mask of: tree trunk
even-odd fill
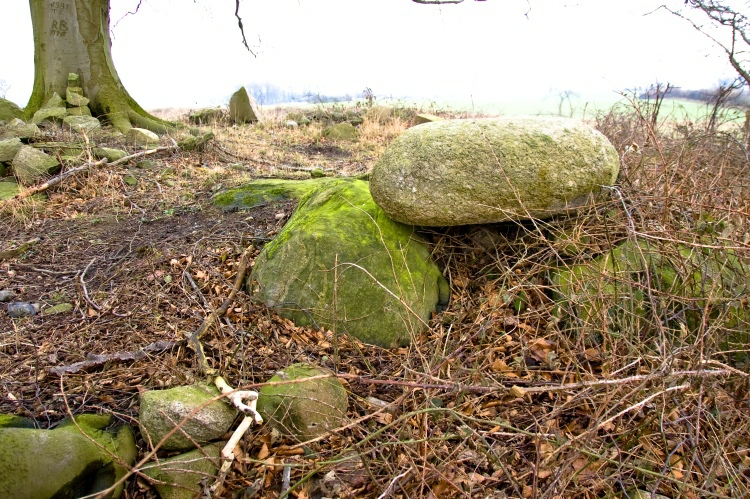
[[[24,112],[29,117],[34,114],[54,92],[65,98],[69,72],[79,74],[84,95],[90,99],[89,107],[94,115],[109,122],[117,129],[124,132],[135,126],[161,133],[168,131],[173,125],[152,116],[142,109],[126,91],[115,69],[111,55],[111,42],[109,26],[109,0],[29,0],[33,27],[35,54],[35,76],[32,94]]]

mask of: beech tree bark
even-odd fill
[[[56,92],[64,99],[69,73],[78,73],[85,96],[90,99],[89,107],[94,115],[109,122],[117,129],[124,132],[135,126],[161,133],[168,131],[173,125],[150,115],[126,91],[116,71],[111,54],[109,0],[29,0],[33,28],[35,55],[35,74],[33,90],[24,112],[29,118]]]

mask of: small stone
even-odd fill
[[[67,86],[70,87],[76,87],[80,88],[81,84],[79,75],[76,73],[69,73],[67,81]]]
[[[132,145],[143,146],[151,146],[159,144],[159,136],[152,131],[140,128],[131,128],[126,135],[127,142]]]
[[[337,140],[354,140],[357,135],[357,130],[351,123],[345,122],[343,123],[339,123],[327,128],[323,132],[323,136],[328,139]]]
[[[71,107],[67,109],[69,115],[72,116],[92,116],[90,109],[86,106],[82,106],[78,107]]]
[[[83,95],[83,89],[79,87],[71,87],[69,86],[66,90],[66,101],[70,107],[79,107],[88,106],[90,100]]]
[[[8,162],[12,161],[17,153],[21,149],[22,144],[19,138],[12,138],[10,139],[0,140],[0,162]]]
[[[90,132],[101,129],[101,126],[97,118],[89,116],[68,116],[63,119],[63,123],[71,129],[86,132]]]
[[[4,290],[0,290],[0,302],[7,302],[11,300],[15,297],[15,292],[11,290],[7,289],[2,289]]]
[[[127,156],[127,152],[119,149],[107,148],[96,148],[92,149],[92,153],[96,158],[101,159],[106,158],[110,163],[121,159]]]
[[[280,371],[268,381],[275,385],[266,385],[260,388],[257,408],[263,419],[276,428],[284,434],[296,437],[301,441],[312,439],[342,425],[346,413],[348,402],[347,393],[340,381],[335,377],[304,380],[308,378],[329,374],[327,370],[299,362]],[[282,384],[284,381],[297,381],[293,383]]]
[[[220,455],[223,444],[209,444],[195,450],[164,459],[160,459],[158,463],[150,463],[142,468],[143,474],[156,481],[153,485],[161,499],[193,499],[202,489],[202,484],[209,485],[215,480],[220,464]]]
[[[32,123],[27,124],[22,119],[15,118],[6,124],[0,131],[0,138],[18,138],[22,140],[38,135],[40,131],[37,125]]]
[[[151,445],[155,445],[180,422],[192,413],[190,417],[181,427],[181,431],[176,431],[163,444],[164,450],[189,450],[195,446],[182,432],[188,435],[199,445],[219,438],[230,429],[238,411],[221,399],[208,403],[220,393],[215,387],[202,385],[189,385],[162,390],[150,390],[140,394],[140,413],[139,424],[145,440]],[[194,412],[199,407],[203,408]]]
[[[12,198],[16,196],[20,190],[17,182],[13,180],[6,180],[1,182],[0,183],[0,200],[8,199]]]
[[[288,128],[297,128],[299,125],[296,121],[292,120],[288,120],[284,122],[284,126]]]
[[[37,314],[41,308],[39,303],[23,302],[12,302],[7,305],[7,310],[10,317],[15,318],[31,317]]]
[[[15,175],[21,184],[27,185],[31,185],[43,178],[47,177],[48,174],[59,166],[58,160],[30,146],[23,145],[16,155],[12,163]]]
[[[123,177],[123,182],[126,184],[131,187],[135,187],[137,185],[138,181],[134,176],[130,175],[127,175]]]

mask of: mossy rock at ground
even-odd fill
[[[551,280],[562,317],[566,318],[572,328],[579,328],[582,332],[641,335],[656,332],[661,326],[677,334],[700,334],[703,324],[720,336],[719,340],[730,343],[746,343],[750,338],[750,308],[746,300],[750,294],[750,265],[731,250],[643,241],[628,241],[589,262],[561,268],[552,273]]]
[[[367,343],[388,347],[408,344],[414,334],[421,332],[438,304],[447,302],[449,294],[447,283],[431,258],[430,251],[412,227],[393,221],[372,201],[366,181],[324,178],[299,181],[259,182],[215,196],[215,202],[226,207],[249,206],[302,195],[296,211],[274,240],[267,244],[256,260],[247,285],[248,291],[268,306],[299,325],[311,325],[349,334]]]
[[[0,200],[10,199],[16,196],[20,191],[18,183],[14,181],[9,181],[0,181]]]
[[[319,376],[331,375],[330,371],[299,362],[280,371],[270,379],[268,383],[279,383],[266,385],[260,387],[257,409],[265,422],[272,425],[284,434],[303,441],[315,438],[342,425],[346,414],[348,403],[347,393],[340,381],[333,376],[329,377],[298,381]],[[297,380],[293,383],[283,383]]]
[[[52,173],[59,169],[60,166],[58,160],[33,147],[24,145],[19,150],[12,163],[14,174],[20,183],[28,186],[45,179]]]
[[[53,430],[44,430],[24,428],[0,428],[0,497],[37,499],[56,498],[75,498],[98,493],[110,487],[124,476],[128,468],[134,464],[137,453],[134,437],[128,426],[113,426],[114,418],[109,415],[84,414],[75,417],[75,424],[70,420],[66,420]],[[121,495],[124,485],[120,484],[106,498],[116,498]]]
[[[202,385],[186,385],[163,390],[150,390],[140,394],[140,404],[139,425],[145,441],[155,446],[180,422],[187,418],[178,431],[174,432],[162,445],[162,449],[185,451],[195,447],[194,443],[203,444],[217,439],[230,429],[238,411],[222,399],[211,402],[220,393],[214,386]],[[192,412],[200,407],[195,413]]]
[[[92,149],[92,154],[98,159],[102,159],[106,158],[109,163],[116,161],[125,157],[129,153],[119,149],[100,147]]]
[[[210,485],[214,481],[221,463],[220,455],[224,442],[205,445],[201,448],[148,464],[142,468],[143,474],[154,481],[153,485],[161,499],[194,499],[203,489],[203,485]]]
[[[325,138],[332,140],[340,140],[351,141],[356,139],[358,132],[354,125],[348,122],[344,122],[336,124],[325,129],[322,133]]]

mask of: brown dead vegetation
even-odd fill
[[[622,177],[608,199],[573,218],[425,232],[452,287],[452,302],[408,348],[387,351],[324,331],[298,327],[262,307],[241,292],[227,315],[202,338],[210,365],[235,387],[256,387],[289,363],[309,361],[329,368],[339,375],[350,393],[348,424],[317,441],[299,444],[258,427],[241,443],[222,497],[414,497],[625,497],[636,488],[673,497],[738,497],[750,495],[750,408],[747,343],[727,346],[709,323],[698,335],[648,336],[642,331],[599,331],[586,336],[556,316],[548,276],[553,267],[588,260],[629,238],[656,239],[672,244],[728,246],[747,258],[750,248],[750,166],[746,138],[739,133],[706,133],[695,126],[655,120],[637,103],[598,117],[595,123],[622,155]],[[139,391],[192,383],[200,379],[194,354],[183,341],[229,295],[242,253],[250,246],[255,255],[280,229],[294,207],[287,203],[225,214],[210,205],[211,193],[260,177],[305,178],[314,167],[336,176],[368,173],[388,142],[409,125],[409,114],[364,120],[359,141],[331,143],[320,138],[321,124],[286,129],[282,113],[263,126],[216,128],[216,139],[204,153],[168,153],[142,168],[129,164],[77,174],[49,191],[46,203],[33,199],[3,204],[0,251],[37,237],[42,239],[21,257],[0,262],[0,289],[13,289],[21,300],[74,304],[73,312],[14,320],[0,313],[0,411],[32,417],[45,429],[70,413],[108,412],[137,429]],[[154,493],[136,470],[126,497],[154,497]],[[571,234],[581,251],[573,257],[564,255],[555,241],[561,233]],[[111,356],[73,373],[56,374],[51,370],[92,359],[91,355]],[[284,469],[290,469],[290,487],[282,492]],[[144,351],[133,360],[117,354]]]

